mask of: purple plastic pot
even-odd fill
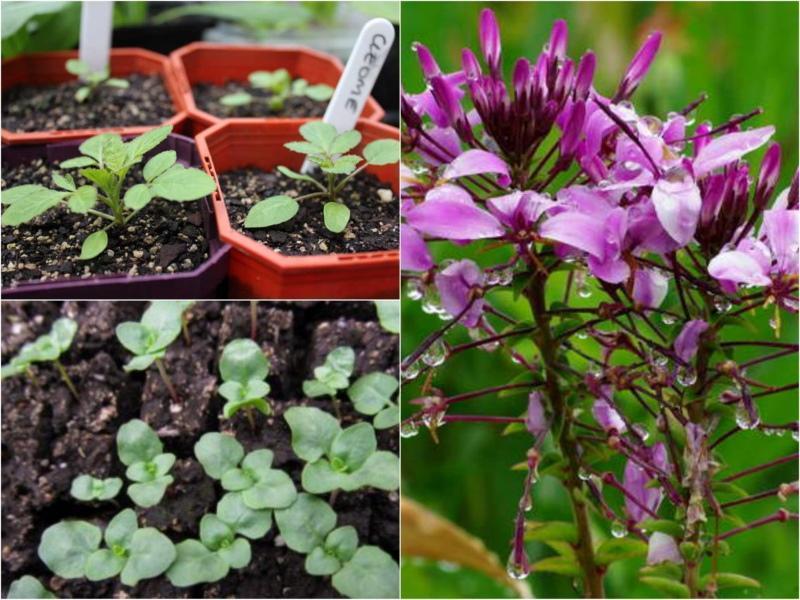
[[[2,299],[202,299],[215,297],[217,288],[227,276],[230,246],[221,242],[219,237],[210,198],[199,200],[205,231],[209,246],[209,258],[197,268],[191,271],[177,273],[134,276],[122,275],[102,275],[43,282],[25,282],[13,287],[2,287]],[[83,140],[27,146],[3,146],[3,166],[19,164],[41,157],[48,162],[64,160],[79,155],[78,148]],[[180,164],[200,167],[201,163],[193,142],[190,138],[172,133],[163,143],[146,155],[145,160],[150,156],[165,150],[175,150]]]

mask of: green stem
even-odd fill
[[[60,374],[63,380],[69,389],[75,399],[78,400],[78,394],[76,389],[73,383],[66,370],[62,364],[58,359],[54,359],[54,363]]]
[[[345,177],[335,188],[335,193],[341,191],[348,181],[364,170],[364,169],[370,164],[366,162],[359,167],[350,174]]]
[[[321,192],[315,192],[307,194],[294,198],[295,201],[305,200],[330,195],[328,190]]]
[[[172,398],[176,403],[181,403],[171,380],[167,372],[161,359],[155,359],[155,363],[159,371],[161,377]]]
[[[114,217],[103,212],[92,209],[88,209],[86,212],[89,214],[109,220],[115,222]],[[69,202],[65,200],[61,200],[61,203],[67,206],[69,205]]]

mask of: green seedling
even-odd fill
[[[60,318],[54,322],[49,333],[38,337],[35,341],[24,344],[19,353],[7,364],[3,366],[0,375],[0,379],[25,373],[35,382],[30,367],[33,363],[44,362],[53,362],[61,377],[74,397],[78,399],[78,393],[64,366],[60,361],[60,357],[71,345],[78,327],[76,322],[69,318]]]
[[[178,202],[198,200],[212,193],[216,187],[213,179],[202,170],[180,166],[175,150],[162,151],[147,161],[143,170],[144,182],[130,186],[125,183],[130,169],[141,162],[145,154],[163,142],[173,129],[167,125],[149,131],[127,142],[118,135],[110,133],[101,134],[85,140],[79,147],[81,156],[60,162],[60,170],[75,169],[91,184],[78,186],[72,175],[53,172],[52,179],[56,190],[37,184],[27,184],[13,187],[3,191],[0,200],[7,206],[2,216],[3,225],[16,226],[30,221],[50,209],[63,204],[70,212],[92,215],[106,222],[105,226],[87,235],[82,244],[79,260],[90,260],[102,253],[108,245],[108,230],[126,225],[156,197]],[[108,212],[96,209],[98,202],[109,208]]]
[[[120,461],[127,467],[126,478],[134,482],[128,488],[128,495],[134,503],[145,508],[153,506],[160,502],[167,488],[175,480],[168,474],[176,459],[175,454],[163,453],[163,444],[154,431],[144,422],[135,418],[123,425],[117,433],[117,448]]]
[[[332,585],[342,595],[352,598],[396,598],[399,587],[399,566],[390,555],[378,547],[369,545],[358,548],[353,557],[332,577]]]
[[[177,587],[187,587],[200,583],[217,581],[225,577],[231,569],[239,569],[248,565],[251,559],[251,545],[245,538],[237,538],[234,530],[215,515],[207,514],[202,517],[200,524],[200,540],[186,540],[176,545],[177,557],[167,572],[167,576],[172,584]]]
[[[88,64],[78,59],[68,59],[65,64],[66,70],[71,74],[78,76],[84,84],[76,92],[74,97],[77,102],[82,103],[94,93],[96,89],[102,85],[110,87],[125,89],[129,87],[129,82],[124,79],[111,77],[108,68],[98,71],[92,71]]]
[[[85,575],[90,581],[99,581],[120,575],[121,582],[128,586],[135,586],[139,581],[155,577],[165,572],[176,556],[176,550],[171,540],[158,530],[151,527],[139,528],[135,511],[131,509],[125,509],[119,513],[108,523],[103,536],[107,547],[98,549],[91,553],[86,560]]]
[[[75,498],[82,501],[103,501],[115,498],[121,489],[123,484],[122,480],[116,477],[100,479],[85,474],[77,477],[73,480],[70,491],[70,494]]]
[[[50,599],[57,597],[41,584],[38,579],[29,575],[25,575],[18,579],[12,582],[9,588],[7,598],[10,599]]]
[[[360,413],[366,415],[374,415],[373,424],[376,429],[384,429],[396,426],[399,422],[399,406],[391,399],[400,386],[396,378],[381,372],[374,372],[361,377],[350,386],[347,392],[356,410]]]
[[[185,308],[184,303],[173,301],[154,301],[143,314],[139,322],[123,322],[116,327],[116,335],[121,344],[135,355],[124,367],[125,372],[146,370],[151,364],[155,363],[162,379],[174,402],[179,404],[180,400],[162,360],[166,353],[166,348],[181,334],[183,314]]]
[[[358,545],[358,537],[355,528],[351,526],[342,526],[331,531],[320,544],[309,552],[305,561],[305,571],[311,575],[322,576],[331,575],[339,571],[345,563],[351,559],[355,553]]]
[[[400,334],[400,302],[396,300],[378,300],[374,301],[379,321],[383,329],[391,333]]]
[[[265,71],[256,71],[249,74],[248,79],[251,87],[271,92],[270,96],[265,99],[271,111],[278,112],[283,110],[286,100],[290,97],[307,97],[313,100],[321,102],[329,100],[334,92],[333,88],[324,84],[311,85],[304,79],[300,78],[293,80],[286,69],[280,69],[271,72]],[[224,106],[234,107],[246,105],[263,100],[246,92],[238,92],[221,97],[220,101]]]
[[[193,301],[178,301],[177,303],[179,307],[181,316],[181,328],[183,335],[184,341],[187,347],[191,345],[191,340],[188,328],[190,313],[189,309],[196,303]]]
[[[308,554],[323,544],[328,534],[335,529],[337,519],[336,512],[323,500],[308,493],[299,493],[294,503],[283,509],[274,511],[276,524],[285,543],[292,550],[304,554]]]
[[[270,390],[270,386],[265,380],[269,372],[269,362],[258,344],[250,339],[238,339],[230,342],[224,347],[220,362],[220,372],[223,382],[218,389],[219,394],[227,400],[222,410],[225,418],[232,418],[239,410],[245,410],[251,427],[255,427],[252,411],[256,409],[265,415],[272,415],[272,409],[266,397]]]
[[[298,173],[284,166],[279,166],[278,170],[287,177],[312,184],[318,191],[296,197],[285,195],[271,196],[255,204],[250,210],[244,222],[245,228],[259,228],[272,226],[288,221],[298,213],[300,201],[316,198],[326,199],[323,214],[326,229],[338,234],[345,229],[350,219],[350,210],[342,201],[340,196],[343,188],[350,180],[369,166],[393,164],[399,161],[400,145],[399,140],[385,139],[373,141],[365,146],[361,156],[346,153],[361,143],[361,134],[354,129],[338,134],[334,126],[320,121],[312,121],[299,128],[304,141],[295,141],[284,144],[286,148],[306,156],[308,160],[319,168],[323,176],[321,182],[310,175]]]
[[[378,451],[374,428],[369,423],[359,423],[343,429],[334,417],[316,408],[310,407],[293,407],[285,412],[284,416],[292,432],[292,446],[296,455],[307,462],[302,472],[302,485],[306,491],[317,494],[338,490],[351,491],[368,486],[384,490],[396,490],[399,486],[399,460],[395,454],[385,451]]]
[[[219,481],[225,491],[241,493],[241,499],[248,508],[256,510],[285,508],[295,501],[297,494],[294,484],[291,479],[285,472],[271,468],[273,457],[272,451],[265,449],[254,450],[245,456],[243,446],[232,436],[214,432],[210,432],[203,435],[194,447],[194,453],[208,476]]]
[[[303,393],[310,398],[326,395],[331,397],[337,417],[341,419],[340,403],[337,395],[339,390],[347,389],[349,383],[349,379],[353,372],[355,361],[355,354],[352,348],[344,346],[340,346],[331,351],[326,357],[324,363],[314,369],[314,379],[303,381]]]

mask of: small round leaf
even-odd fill
[[[399,569],[397,564],[388,553],[375,546],[361,546],[355,553],[351,560],[347,562],[341,570],[333,576],[332,581],[333,587],[343,595],[352,598],[396,598],[399,593]]]
[[[216,510],[217,516],[238,534],[253,539],[260,539],[269,531],[272,521],[270,510],[256,510],[249,507],[245,504],[241,493],[233,492],[224,495],[217,505]]]
[[[190,539],[180,542],[175,546],[176,558],[167,571],[167,577],[175,587],[188,587],[200,583],[218,581],[226,576],[229,570],[228,564],[214,552],[210,550],[197,540]]]
[[[328,533],[335,528],[336,514],[330,506],[320,498],[301,492],[294,503],[288,508],[274,511],[276,523],[287,546],[296,552],[307,553],[322,543]]]
[[[38,550],[38,555],[48,568],[63,579],[70,579],[83,577],[85,573],[85,566],[88,556],[98,548],[102,535],[100,529],[93,524],[83,521],[62,521],[47,528],[43,533]]]
[[[324,206],[323,212],[324,222],[327,229],[335,233],[341,233],[346,227],[350,218],[350,211],[348,207],[343,204],[336,202],[327,202]]]
[[[148,462],[163,452],[163,445],[155,432],[143,421],[139,419],[134,419],[121,426],[117,434],[117,446],[120,459],[123,464],[130,465],[136,462]]]
[[[234,437],[215,432],[211,432],[203,435],[194,447],[194,452],[207,475],[215,479],[221,479],[225,472],[236,467],[244,456],[244,449]]]
[[[372,142],[364,147],[363,154],[365,160],[374,165],[383,165],[397,163],[400,159],[401,146],[399,141],[394,139],[380,139]]]
[[[265,379],[269,372],[269,362],[266,356],[257,343],[250,339],[238,339],[230,342],[224,347],[220,362],[220,373],[224,381],[235,381],[244,385],[252,379],[261,380]]]

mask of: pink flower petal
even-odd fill
[[[657,565],[666,562],[672,562],[678,564],[682,564],[683,560],[676,542],[674,538],[667,534],[659,532],[654,532],[649,539],[647,557],[646,561],[647,565]]]
[[[659,222],[672,239],[682,246],[686,245],[692,238],[696,229],[702,203],[699,189],[694,181],[687,174],[677,181],[669,178],[660,179],[653,188],[651,197]]]
[[[487,151],[476,149],[472,149],[463,153],[452,161],[444,173],[444,179],[454,179],[460,177],[479,174],[493,173],[498,174],[498,182],[503,186],[508,185],[510,181],[508,165],[500,158],[496,155]]]
[[[634,283],[632,293],[633,298],[637,304],[647,308],[656,308],[660,306],[668,292],[668,278],[657,270],[640,268],[636,272],[634,276]]]
[[[699,346],[699,341],[700,335],[708,329],[708,324],[703,320],[692,320],[686,323],[675,340],[673,346],[678,357],[685,362],[690,362],[696,354]]]
[[[540,234],[544,237],[573,247],[586,252],[602,260],[605,254],[605,234],[603,222],[598,222],[595,218],[576,212],[569,212],[563,212],[551,217],[544,222],[539,229]]]
[[[439,199],[420,204],[406,214],[406,222],[418,231],[434,237],[456,240],[470,240],[499,237],[503,235],[505,230],[496,218],[484,210],[456,199]]]
[[[700,177],[715,169],[726,165],[739,159],[747,153],[760,147],[770,139],[775,130],[773,126],[764,127],[725,134],[712,140],[700,150],[693,164],[695,176]]]
[[[401,223],[400,232],[401,269],[411,271],[428,271],[434,264],[428,248],[421,236],[411,227]]]
[[[462,313],[469,304],[472,287],[483,284],[484,278],[483,271],[471,260],[465,259],[451,264],[435,276],[435,282],[440,295],[443,307],[454,317]],[[467,327],[475,327],[480,319],[485,301],[482,297],[472,302],[470,307],[459,321]]]
[[[749,285],[760,286],[769,285],[771,281],[758,262],[751,256],[738,250],[721,252],[709,262],[708,268],[709,274],[717,280]]]

